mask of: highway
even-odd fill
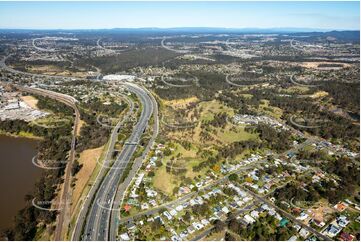
[[[124,181],[118,188],[115,198],[116,201],[120,201],[116,204],[122,204],[126,192],[129,186],[133,180],[138,171],[142,165],[151,148],[153,147],[156,138],[157,138],[159,130],[159,124],[158,105],[154,97],[148,90],[144,88],[145,90],[151,98],[153,103],[153,118],[154,122],[153,127],[153,134],[146,147],[142,154],[142,156],[135,159],[133,166],[127,177]],[[120,213],[118,210],[119,206],[113,209],[111,213],[109,239],[113,241],[117,239],[118,228],[120,217]]]
[[[325,47],[318,45],[307,44],[303,44],[299,41],[295,41],[297,40],[294,39],[290,40],[290,46],[296,50],[307,52],[319,51],[323,51],[324,50],[323,48]],[[294,42],[299,42],[298,46],[297,43],[295,44]],[[314,48],[312,49],[306,49],[308,48]]]
[[[112,49],[108,47],[105,47],[100,43],[102,38],[99,38],[96,43],[97,47],[105,51],[108,51],[110,53],[116,53],[114,54],[127,51],[130,49],[129,46],[125,46],[128,48],[123,49],[119,50],[121,49]]]
[[[290,41],[290,46],[296,50],[303,51],[308,51],[306,50],[305,49],[298,46],[294,44],[295,40],[293,39],[291,40]]]
[[[57,50],[53,49],[49,49],[43,48],[36,46],[36,42],[37,40],[48,39],[46,38],[34,38],[32,41],[32,46],[37,50],[47,52],[54,52]]]
[[[190,51],[188,50],[179,50],[173,49],[170,47],[166,45],[164,44],[166,43],[164,43],[167,38],[165,36],[161,41],[161,46],[166,49],[170,51],[171,51],[182,54],[190,53]]]
[[[108,146],[103,163],[103,165],[96,178],[92,186],[83,203],[80,211],[76,220],[75,227],[72,233],[71,238],[73,240],[79,240],[87,215],[88,209],[93,201],[92,199],[97,191],[99,187],[101,182],[101,178],[105,176],[107,172],[107,168],[111,162],[115,144],[121,127],[129,118],[133,114],[134,110],[134,104],[131,99],[127,98],[128,103],[130,107],[127,113],[121,121],[119,121],[113,129],[109,141]]]
[[[180,84],[175,84],[169,83],[169,82],[165,80],[164,76],[161,76],[161,81],[165,84],[172,87],[179,87],[181,88],[186,87],[190,87],[194,85],[192,84],[184,84],[178,85]],[[180,81],[185,82],[188,80],[184,79],[178,78],[173,78],[171,79],[182,80]],[[195,83],[198,82],[198,78],[195,77],[194,80],[190,80]]]
[[[181,129],[194,128],[196,125],[197,127],[198,121],[191,122],[187,123],[166,123],[164,120],[164,116],[162,116],[161,121],[161,123],[169,128],[174,129]]]
[[[317,87],[321,85],[306,84],[303,84],[299,83],[296,81],[295,80],[294,76],[296,75],[294,74],[293,73],[290,77],[290,82],[294,84],[295,85],[296,85],[304,87]]]
[[[99,38],[96,43],[98,48],[102,49],[109,52],[117,52],[114,50],[106,48],[100,44],[100,42],[102,38]]]
[[[82,238],[87,239],[108,240],[109,234],[111,209],[113,204],[116,193],[118,193],[121,198],[128,186],[123,186],[117,192],[118,186],[124,170],[127,166],[137,148],[137,144],[148,124],[149,119],[155,108],[156,102],[149,92],[132,83],[124,83],[127,89],[137,95],[141,102],[143,107],[141,116],[131,135],[117,159],[114,163],[113,167],[108,171],[102,168],[103,172],[99,173],[96,183],[100,183],[99,187],[94,185],[87,197],[84,205],[83,205],[78,217],[76,227],[73,232],[72,239],[77,240]],[[75,148],[76,144],[75,135],[80,117],[79,111],[75,104],[77,100],[67,95],[36,88],[16,86],[20,90],[30,92],[56,99],[75,109],[75,120],[68,165],[65,170],[64,183],[60,198],[59,204],[65,204],[57,218],[57,226],[55,231],[54,240],[60,240],[66,236],[71,217],[69,205],[71,200],[71,191],[70,187],[71,175],[70,171],[75,157]],[[63,78],[68,78],[70,77],[35,74],[15,70],[6,65],[6,60],[10,55],[0,60],[0,68],[4,69],[15,74],[26,75],[34,77]],[[158,112],[156,115],[156,129],[151,140],[142,156],[143,159],[153,143],[158,132]],[[107,153],[112,154],[116,135],[110,140],[112,152]],[[88,218],[85,228],[86,234],[81,237],[84,222]],[[117,221],[117,216],[115,212],[113,221]],[[114,238],[116,235],[116,227],[112,234]],[[128,175],[132,179],[136,173]],[[138,161],[138,170],[142,161]],[[119,129],[115,127],[114,132]],[[87,210],[91,204],[90,211]],[[132,181],[129,179],[128,184]],[[115,227],[116,223],[111,226]]]
[[[248,85],[237,84],[229,80],[229,78],[230,74],[227,74],[225,78],[226,82],[231,85],[234,86],[239,87],[241,87],[250,86]]]
[[[6,65],[6,60],[13,54],[9,54],[9,55],[0,60],[0,68],[12,73],[15,74],[21,75],[34,77],[39,78],[47,78],[65,80],[63,79],[72,80],[84,80],[84,78],[74,77],[71,76],[55,75],[39,74],[26,72],[17,70],[14,69],[9,66]],[[95,78],[94,80],[99,81],[100,74],[98,74]]]
[[[91,205],[89,209],[84,231],[84,233],[81,238],[73,237],[74,240],[80,239],[85,240],[109,240],[110,217],[113,206],[119,206],[119,201],[115,205],[114,201],[118,187],[124,171],[131,159],[137,148],[137,145],[127,145],[125,144],[122,150],[113,165],[104,178],[96,192]],[[139,119],[134,128],[132,133],[127,141],[127,143],[138,143],[144,131],[148,127],[148,122],[154,110],[153,101],[146,91],[135,84],[125,83],[126,88],[131,92],[137,95],[142,104],[142,111]],[[77,229],[82,229],[82,226],[78,226]],[[79,235],[79,232],[74,233]]]

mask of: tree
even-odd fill
[[[237,181],[238,179],[238,175],[236,174],[232,174],[229,176],[229,180],[232,181]]]
[[[242,230],[242,226],[240,222],[237,222],[239,221],[235,218],[233,218],[229,220],[228,224],[228,228],[235,233],[240,234],[241,230]]]
[[[250,183],[254,182],[253,181],[252,177],[246,177],[245,180],[246,182]]]
[[[225,223],[222,221],[218,219],[216,221],[215,219],[214,225],[215,227],[214,228],[216,232],[220,232],[224,230],[225,226]]]
[[[216,172],[219,172],[220,170],[220,166],[218,165],[214,165],[212,169]]]
[[[162,162],[159,158],[155,163],[156,163],[156,167],[161,167],[162,166]]]
[[[233,235],[228,232],[226,232],[225,235],[224,240],[227,241],[236,241],[237,240]]]
[[[183,218],[185,221],[189,222],[191,220],[191,216],[188,210],[184,215]]]
[[[75,161],[74,162],[72,166],[71,172],[72,176],[73,176],[79,172],[83,165],[81,163],[81,166],[77,160]]]
[[[207,205],[209,204],[204,203],[201,205],[197,204],[193,206],[192,207],[192,211],[193,213],[198,215],[205,216],[207,214],[209,206]]]
[[[169,148],[166,148],[164,151],[164,155],[167,156],[171,155],[172,152],[171,151]]]
[[[161,228],[162,224],[160,220],[160,218],[156,219],[154,221],[151,225],[152,229],[155,231],[159,230]]]

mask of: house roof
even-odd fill
[[[128,212],[131,208],[132,207],[128,204],[125,204],[124,207],[123,207],[126,212]]]
[[[346,205],[342,203],[338,203],[336,206],[336,209],[339,211],[344,211],[345,210],[347,206]]]
[[[280,226],[283,227],[288,224],[289,221],[287,219],[283,218],[282,218],[280,222]]]
[[[344,241],[352,241],[354,238],[354,236],[349,234],[345,232],[342,232],[340,236],[340,239]]]

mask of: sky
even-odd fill
[[[152,2],[145,2],[0,2],[0,28],[15,29],[78,29],[125,28],[157,27],[161,28],[180,27],[215,27],[238,28],[312,28],[334,30],[359,30],[360,24],[360,6],[358,1],[350,2],[276,2],[269,1],[263,2]]]

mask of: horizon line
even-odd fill
[[[306,31],[328,32],[331,31],[360,31],[360,29],[352,29],[330,28],[307,27],[271,27],[267,28],[259,27],[203,27],[205,26],[191,27],[184,26],[182,27],[123,27],[101,28],[81,28],[83,27],[77,28],[41,28],[23,27],[19,28],[9,27],[0,27],[0,30],[36,30],[34,31],[41,30],[39,31],[46,30],[61,30],[65,31],[84,30],[114,30],[118,29],[131,30],[140,30],[144,29],[163,30],[186,29],[216,29],[223,30],[221,29],[228,30],[289,30],[297,30],[301,32]]]

